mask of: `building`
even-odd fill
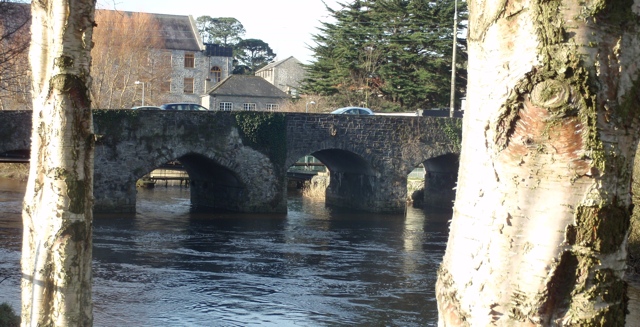
[[[285,59],[271,63],[260,69],[254,74],[261,77],[281,90],[293,97],[297,97],[301,81],[304,79],[306,72],[301,62],[292,56]]]
[[[171,77],[160,90],[166,94],[164,98],[166,102],[182,102],[201,103],[207,89],[230,75],[233,68],[232,48],[219,46],[214,44],[203,44],[192,16],[188,16],[161,14],[152,14],[160,27],[160,33],[164,40],[164,48],[160,52],[169,51],[171,58]]]
[[[232,48],[203,43],[192,16],[117,11],[111,10],[96,10],[96,27],[93,31],[94,47],[92,51],[92,105],[96,108],[128,108],[142,104],[145,99],[148,106],[171,102],[188,102],[200,104],[208,89],[231,74],[233,61]],[[10,37],[2,39],[0,59],[0,107],[8,106],[19,109],[30,108],[30,69],[28,63],[28,25],[23,22],[30,20],[30,5],[26,4],[0,1],[1,11],[11,14],[0,16],[0,30],[19,23],[27,27]],[[14,48],[21,51],[10,52]],[[10,85],[7,81],[16,82]]]
[[[290,96],[262,78],[257,76],[243,75],[231,75],[224,79],[219,83],[214,86],[206,93],[209,95],[203,98],[202,105],[212,110],[218,110],[229,111],[233,110],[262,111],[277,111],[290,100]]]

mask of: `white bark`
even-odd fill
[[[637,140],[638,102],[638,60],[640,56],[638,20],[640,2],[602,1],[585,3],[576,1],[533,1],[509,2],[494,0],[470,2],[470,18],[468,84],[458,185],[447,250],[439,274],[437,289],[441,326],[582,325],[620,325],[624,323],[626,285],[622,280],[626,259],[625,242],[629,219],[631,166]]]
[[[32,37],[30,55],[33,78],[33,125],[30,172],[23,209],[22,292],[22,326],[88,326],[92,324],[91,287],[91,255],[93,152],[93,129],[88,92],[90,83],[89,75],[91,42],[95,0],[40,0],[32,2]]]

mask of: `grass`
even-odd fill
[[[16,327],[20,326],[20,317],[15,313],[13,309],[9,304],[5,303],[0,303],[0,327]]]

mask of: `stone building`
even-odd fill
[[[292,97],[297,97],[300,83],[304,78],[306,73],[301,62],[292,56],[285,59],[271,63],[260,69],[254,74],[263,78],[278,88]]]
[[[230,75],[214,86],[206,93],[209,95],[203,98],[202,105],[211,110],[216,110],[229,111],[233,110],[260,111],[278,111],[291,97],[262,78],[257,76],[241,75]]]
[[[171,78],[162,86],[161,91],[166,93],[165,98],[167,102],[187,102],[200,104],[209,87],[221,81],[232,73],[232,48],[219,46],[214,44],[203,44],[192,16],[171,15],[163,14],[150,14],[154,16],[160,26],[160,32],[164,39],[165,48],[159,52],[170,52]]]

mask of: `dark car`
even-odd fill
[[[345,107],[332,111],[331,114],[340,114],[359,115],[371,115],[375,114],[371,110],[367,108],[357,107]]]
[[[192,103],[167,103],[169,104],[164,104],[159,107],[165,110],[192,110],[196,111],[201,110],[205,111],[208,110],[208,109],[200,105]]]
[[[132,108],[134,110],[162,110],[162,108],[155,106],[137,106]]]

